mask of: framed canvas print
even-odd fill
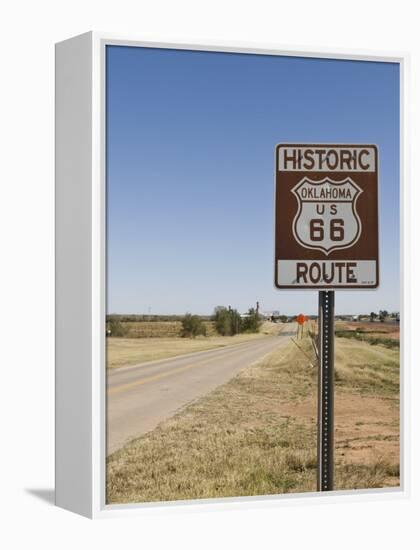
[[[291,498],[375,498],[385,492],[399,496],[407,490],[404,354],[404,229],[406,193],[404,123],[405,57],[400,56],[223,45],[197,45],[149,43],[89,32],[56,45],[56,504],[92,518],[169,504],[226,507]]]

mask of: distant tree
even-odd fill
[[[385,320],[388,316],[389,315],[387,310],[380,310],[379,312],[379,316],[380,322],[384,322]]]
[[[231,308],[230,306],[227,308],[223,306],[217,306],[214,311],[213,319],[215,324],[216,331],[220,334],[224,336],[231,336],[239,333],[242,329],[242,321],[240,316],[237,310]]]
[[[375,312],[371,312],[370,315],[370,322],[374,322],[374,321],[378,316]]]
[[[279,319],[282,323],[286,323],[288,321],[288,317],[285,315],[281,315],[280,314]]]
[[[228,312],[227,308],[223,306],[217,306],[214,310],[214,314],[213,318],[216,330],[219,334],[223,335],[227,335],[229,332],[230,322],[229,324]]]
[[[182,319],[182,323],[181,336],[184,337],[194,338],[199,335],[206,336],[206,327],[201,318],[197,315],[192,315],[188,312]]]
[[[262,321],[259,314],[254,308],[250,308],[246,317],[242,321],[242,332],[251,332],[249,333],[259,332]]]

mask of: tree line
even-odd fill
[[[395,312],[390,313],[386,310],[379,310],[379,313],[373,312],[370,313],[369,317],[371,322],[373,322],[377,319],[381,322],[385,322],[385,320],[389,318],[391,319],[395,319],[395,320],[399,319],[399,314]]]
[[[212,319],[217,333],[223,336],[232,336],[241,333],[254,333],[259,332],[262,320],[258,312],[254,308],[250,308],[245,316],[241,316],[237,310],[230,307],[220,306],[216,306]],[[203,322],[203,318],[197,315],[192,315],[188,313],[182,318],[182,327],[181,336],[186,337],[195,337],[201,335],[206,335],[206,327]]]
[[[169,321],[173,322],[178,321],[182,321],[184,315],[180,314],[181,315],[172,314],[174,315],[148,314],[109,314],[105,317],[107,322],[121,322],[125,323],[130,322],[162,322]],[[206,316],[200,316],[202,320],[211,320],[211,314]]]
[[[217,306],[212,316],[201,316],[187,313],[183,316],[175,315],[157,315],[152,319],[146,315],[125,315],[113,314],[107,315],[106,323],[107,327],[107,334],[116,337],[124,337],[128,335],[129,331],[129,323],[136,322],[163,321],[181,321],[181,330],[180,335],[183,337],[195,338],[197,336],[207,336],[207,331],[206,322],[212,321],[217,333],[223,336],[232,336],[242,333],[258,333],[263,320],[255,308],[250,308],[245,316],[241,316],[238,311],[230,306]]]

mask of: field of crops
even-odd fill
[[[124,337],[129,338],[162,338],[179,337],[181,334],[182,325],[181,321],[124,321],[120,323],[124,329]],[[204,321],[204,325],[206,326],[207,335],[210,336],[216,335],[213,321]]]

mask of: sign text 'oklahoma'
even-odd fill
[[[379,285],[378,240],[378,160],[377,149],[375,145],[310,144],[279,144],[276,149],[275,285],[279,288],[314,288],[323,289],[346,288],[375,288]]]

